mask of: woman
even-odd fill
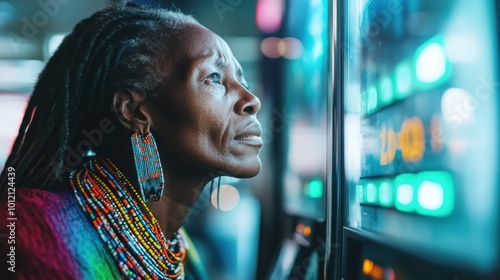
[[[39,77],[28,105],[19,133],[0,179],[3,195],[0,220],[5,221],[9,227],[2,227],[2,252],[9,274],[21,279],[202,279],[207,277],[189,261],[194,253],[189,250],[188,239],[180,228],[185,217],[207,183],[223,174],[238,177],[254,177],[260,170],[261,127],[255,116],[260,107],[260,100],[249,92],[241,67],[224,41],[190,17],[180,13],[162,10],[150,10],[129,4],[103,10],[80,22],[64,40]]]

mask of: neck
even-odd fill
[[[179,172],[170,169],[165,169],[164,173],[165,181],[165,185],[163,195],[160,201],[147,203],[147,205],[154,216],[158,221],[167,239],[170,239],[177,230],[181,227],[191,208],[201,194],[205,185],[208,183],[211,178],[207,175],[199,174]]]

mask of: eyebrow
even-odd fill
[[[225,61],[219,58],[220,59],[217,59],[215,65],[220,68],[222,69],[226,69],[228,68],[228,64],[224,62]],[[238,68],[237,71],[237,75],[242,78],[243,77],[244,77],[242,68]]]
[[[215,63],[216,66],[223,69],[227,68],[229,66],[221,59],[217,59]]]

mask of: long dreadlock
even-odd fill
[[[65,163],[68,159],[68,149],[75,149],[75,145],[83,139],[82,131],[87,128],[96,127],[101,119],[111,112],[112,94],[119,88],[139,89],[149,96],[156,96],[163,87],[163,78],[157,63],[168,56],[169,47],[189,24],[197,24],[196,20],[179,12],[147,9],[131,4],[114,6],[98,12],[77,24],[72,32],[64,39],[39,76],[30,99],[15,142],[5,165],[14,167],[16,171],[16,187],[32,187],[44,189],[68,188],[67,184],[62,183],[67,177],[69,170]],[[0,176],[0,194],[7,189],[7,167]]]

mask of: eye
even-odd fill
[[[217,84],[222,84],[221,78],[220,74],[216,73],[212,73],[208,78],[210,82]]]

